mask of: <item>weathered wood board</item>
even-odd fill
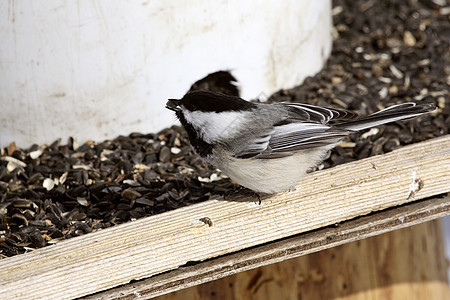
[[[434,198],[423,200],[378,212],[344,222],[336,226],[331,226],[259,246],[221,257],[202,262],[192,266],[185,266],[173,271],[169,272],[93,295],[86,299],[100,299],[104,300],[111,299],[135,299],[137,294],[141,299],[146,299],[203,283],[267,265],[273,265],[297,257],[313,253],[399,229],[422,223],[450,214],[450,194],[442,198]]]
[[[191,261],[202,261],[323,227],[377,211],[450,191],[450,135],[404,147],[394,152],[342,165],[306,175],[294,191],[264,197],[261,206],[254,199],[226,200],[212,200],[132,222],[72,239],[29,253],[0,260],[0,296],[10,299],[30,299],[53,298],[64,299],[80,297],[172,270]],[[212,227],[199,220],[207,216],[212,221]]]

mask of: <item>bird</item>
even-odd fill
[[[276,103],[259,103],[247,101],[239,97],[206,91],[190,91],[180,99],[167,99],[166,108],[172,110],[186,131],[190,143],[194,151],[208,163],[219,169],[236,183],[257,193],[271,194],[288,191],[297,184],[305,174],[316,167],[327,157],[328,153],[348,135],[355,132],[391,122],[415,117],[433,111],[436,107],[432,104],[408,102],[391,106],[369,115],[361,117],[356,113],[349,110],[324,107],[301,103],[286,102]]]

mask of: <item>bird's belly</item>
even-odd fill
[[[271,194],[288,190],[298,183],[300,178],[306,174],[308,170],[318,165],[325,157],[332,146],[299,151],[290,156],[274,159],[239,159],[233,158],[226,163],[222,163],[218,166],[226,175],[239,184],[256,192],[267,193]]]

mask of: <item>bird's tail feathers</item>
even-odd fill
[[[352,131],[357,131],[369,128],[388,123],[400,120],[412,118],[419,115],[433,111],[435,108],[434,104],[429,103],[427,104],[417,104],[413,102],[409,102],[397,105],[394,105],[372,114],[355,120],[343,123],[336,125],[347,130]]]

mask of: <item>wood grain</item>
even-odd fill
[[[49,298],[68,299],[86,295],[173,270],[191,261],[201,261],[287,237],[354,218],[368,213],[444,193],[450,191],[450,135],[404,147],[394,152],[308,174],[294,191],[263,198],[262,205],[258,205],[253,199],[242,199],[234,201],[212,200],[132,222],[65,241],[55,245],[0,261],[0,293],[4,298],[15,299],[21,298],[32,299]],[[198,220],[206,216],[212,221],[213,227]],[[424,187],[418,189],[418,179]]]
[[[440,219],[428,222],[317,252],[307,255],[239,273],[214,281],[155,298],[159,300],[177,300],[242,299],[251,300],[282,299],[286,300],[309,299],[375,300],[390,299],[427,299],[440,300],[449,299],[450,291],[447,279],[446,262],[442,237],[442,229]]]
[[[360,240],[425,222],[450,214],[450,194],[442,198],[434,198],[423,200],[378,212],[341,223],[337,226],[331,226],[249,249],[199,263],[193,266],[184,266],[179,269],[126,285],[87,297],[86,299],[134,299],[137,294],[141,299],[145,299],[197,285],[241,272],[272,264],[272,265],[301,256]]]

